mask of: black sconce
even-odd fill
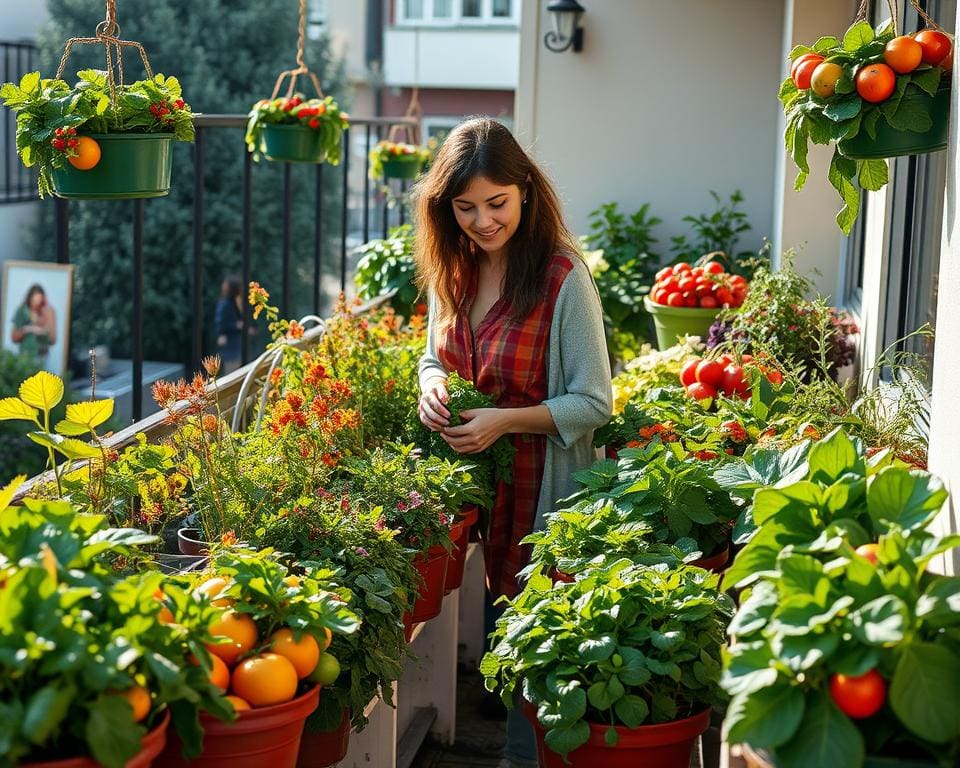
[[[581,52],[583,42],[583,30],[579,23],[580,17],[586,10],[575,0],[554,0],[547,5],[547,9],[553,16],[554,29],[547,33],[544,38],[545,46],[552,52],[564,52],[572,47],[574,52]]]

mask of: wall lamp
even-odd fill
[[[580,18],[586,10],[575,0],[552,0],[547,6],[547,11],[552,14],[554,29],[548,32],[544,38],[545,45],[551,52],[564,52],[572,47],[574,52],[581,52],[583,42],[583,29],[579,24]]]

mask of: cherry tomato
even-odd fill
[[[681,307],[685,306],[685,301],[683,295],[676,291],[674,291],[669,293],[667,300],[667,305],[673,307]]]
[[[791,78],[796,82],[796,71],[799,67],[801,65],[809,61],[816,61],[818,64],[824,60],[823,56],[814,52],[810,52],[797,57],[792,63],[790,69]]]
[[[684,294],[685,306],[689,308],[693,308],[697,307],[698,299],[694,292],[688,292]]]
[[[699,382],[696,382],[688,386],[686,390],[688,396],[698,400],[716,397],[716,389],[710,385]]]
[[[699,303],[701,308],[708,308],[713,309],[719,307],[719,303],[717,301],[713,296],[709,295],[705,295],[699,298]]]
[[[695,280],[691,277],[683,277],[679,282],[679,290],[684,291],[690,291],[696,288],[696,284]]]
[[[666,291],[661,288],[656,290],[652,295],[652,299],[654,303],[661,304],[666,304],[667,297],[668,295]]]
[[[673,275],[673,271],[672,267],[668,266],[661,269],[656,273],[655,278],[657,281],[661,281]]]
[[[669,293],[675,292],[679,290],[679,280],[675,277],[671,277],[663,282],[662,288]]]
[[[709,262],[704,266],[704,271],[709,274],[718,275],[723,273],[724,269],[723,265],[718,262]]]
[[[695,358],[686,363],[681,370],[680,375],[680,382],[686,387],[696,383],[696,376],[695,375],[697,366],[701,362],[700,358]]]
[[[861,719],[867,718],[877,713],[882,707],[886,699],[886,684],[882,676],[875,669],[859,676],[851,676],[836,674],[831,677],[829,685],[831,695],[840,710],[852,718]]]
[[[706,384],[715,389],[719,387],[723,378],[723,367],[719,362],[711,360],[705,360],[698,365],[696,371],[696,379],[698,383]]]
[[[679,262],[673,266],[674,274],[677,274],[681,272],[691,272],[691,269],[690,265],[684,262]]]
[[[698,277],[702,276],[704,273],[704,268],[699,266],[692,268],[691,273],[693,276]]]
[[[770,382],[776,386],[782,385],[783,381],[783,376],[781,372],[777,370],[773,369],[766,372],[766,377]]]
[[[728,304],[732,303],[733,299],[731,291],[725,287],[720,287],[716,292],[715,296],[717,301],[721,304]]]
[[[952,46],[950,38],[942,32],[932,29],[925,29],[915,34],[914,38],[921,46],[923,63],[937,66],[950,54]]]
[[[856,548],[856,553],[867,560],[873,565],[877,565],[878,559],[879,545],[876,543],[867,543]]]
[[[744,376],[744,372],[742,367],[731,363],[724,368],[722,377],[720,387],[724,393],[730,396],[737,395],[741,395],[749,392],[749,385]]]
[[[799,90],[805,90],[810,88],[812,76],[814,71],[821,63],[823,59],[808,59],[796,67],[793,71],[793,79],[795,84]]]

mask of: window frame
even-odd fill
[[[395,0],[395,25],[403,27],[431,27],[440,28],[463,27],[473,28],[482,27],[514,27],[519,26],[520,0],[511,0],[510,17],[493,17],[493,0],[481,0],[481,15],[477,17],[463,17],[462,12],[462,0],[451,0],[451,16],[435,18],[433,12],[434,0],[422,0],[423,14],[421,18],[406,18],[406,0]]]

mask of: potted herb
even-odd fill
[[[408,143],[382,140],[369,152],[369,177],[375,179],[388,179],[392,178],[409,180],[417,177],[425,165],[431,158],[431,151],[427,148]]]
[[[38,168],[38,191],[42,197],[52,193],[65,198],[98,199],[145,198],[165,195],[169,192],[174,141],[192,141],[194,136],[193,113],[182,97],[178,79],[159,74],[128,84],[115,84],[107,72],[89,69],[78,72],[78,82],[72,87],[61,79],[41,79],[39,72],[25,74],[19,83],[5,83],[0,90],[0,98],[17,116],[17,151],[25,166]]]
[[[836,145],[828,176],[845,204],[836,219],[843,232],[848,235],[859,211],[860,189],[879,190],[888,182],[886,158],[934,151],[947,148],[950,102],[949,64],[952,42],[912,0],[913,4],[932,27],[911,36],[898,34],[895,19],[875,31],[866,21],[857,20],[840,39],[830,36],[820,38],[813,46],[797,46],[791,53],[791,75],[782,82],[779,95],[786,116],[785,145],[800,171],[795,187],[801,190],[810,171],[807,156],[808,143]]]
[[[190,754],[197,754],[201,732],[196,725],[198,707],[225,719],[231,712],[203,669],[191,661],[203,642],[212,640],[207,627],[217,614],[213,608],[190,600],[182,580],[166,580],[159,572],[147,570],[126,577],[117,570],[146,560],[139,548],[156,538],[135,529],[109,529],[103,516],[79,513],[66,502],[27,500],[22,508],[7,505],[24,478],[20,476],[0,492],[0,696],[4,736],[4,757],[14,764],[61,765],[63,760],[82,768],[148,765],[163,747],[170,715]],[[162,601],[175,600],[183,606],[177,624],[171,623]]]
[[[753,510],[759,529],[737,558],[726,580],[746,588],[729,630],[733,640],[725,659],[723,685],[732,698],[724,725],[726,739],[767,751],[759,763],[786,768],[820,764],[845,768],[893,765],[952,765],[960,751],[960,693],[946,681],[960,679],[960,615],[955,606],[960,580],[927,571],[932,558],[960,544],[958,535],[939,537],[928,529],[947,498],[938,479],[894,462],[889,451],[867,460],[862,445],[839,431],[810,446],[804,461],[773,487],[756,490]]]
[[[509,707],[522,689],[525,709],[535,727],[540,767],[642,765],[660,768],[687,768],[695,738],[708,727],[711,706],[722,699],[718,684],[723,633],[732,608],[728,597],[717,592],[717,577],[697,568],[643,567],[622,559],[585,573],[577,582],[554,586],[549,578],[536,573],[499,618],[490,650],[480,663],[489,691],[499,687],[501,698]]]
[[[292,96],[261,100],[254,105],[249,114],[245,139],[248,149],[257,160],[261,153],[271,160],[289,162],[329,163],[335,165],[339,164],[341,153],[341,133],[349,125],[347,112],[342,112],[333,97],[305,99],[300,93]]]

